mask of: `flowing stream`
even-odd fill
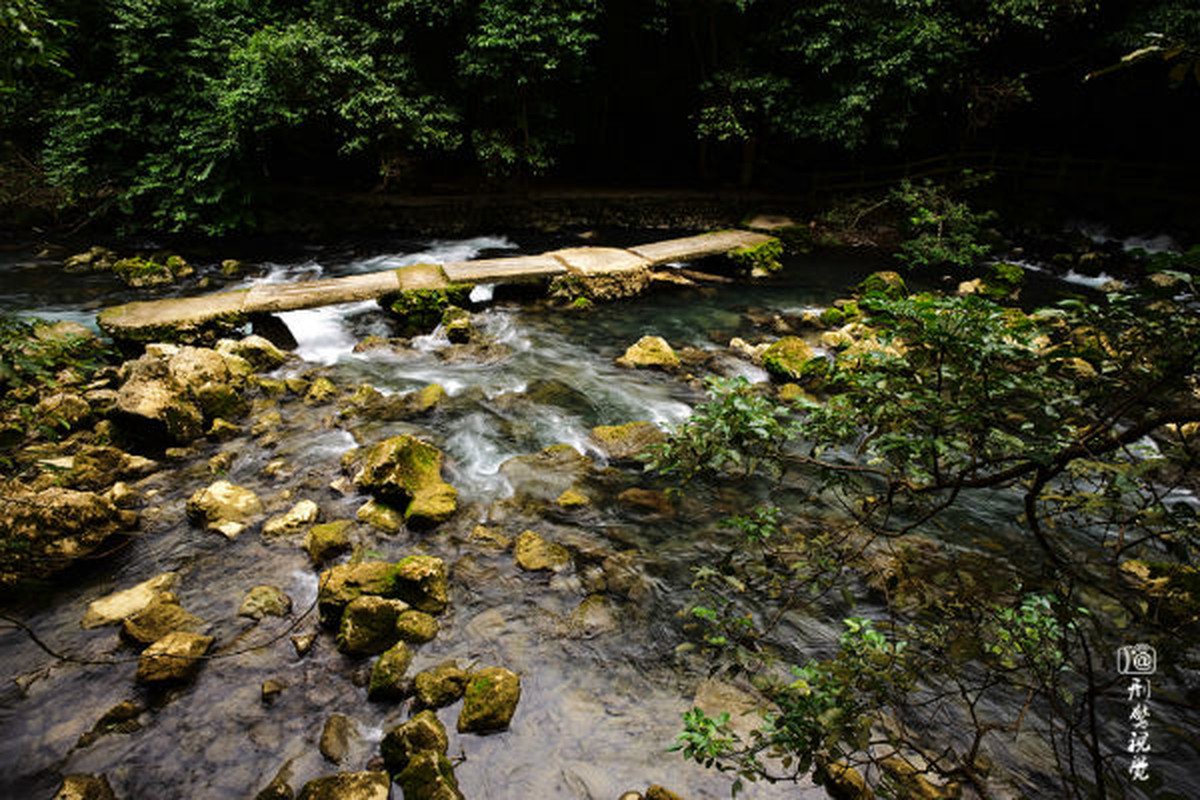
[[[523,695],[510,731],[488,737],[453,733],[457,707],[441,710],[466,798],[615,798],[658,782],[688,798],[727,798],[728,780],[667,751],[706,671],[684,627],[692,567],[717,557],[724,534],[716,523],[746,500],[720,487],[691,494],[671,513],[601,501],[578,511],[532,512],[499,467],[508,459],[564,442],[602,462],[586,438],[591,426],[645,419],[666,427],[685,419],[700,395],[677,377],[616,367],[612,360],[645,333],[715,353],[717,371],[764,380],[760,369],[726,355],[729,338],[754,332],[747,310],[789,311],[828,304],[879,265],[861,261],[814,262],[796,263],[769,285],[667,290],[582,313],[531,307],[480,286],[473,323],[497,346],[487,358],[447,358],[454,350],[439,333],[416,338],[408,349],[353,351],[363,336],[388,333],[388,320],[373,302],[284,313],[300,357],[277,376],[326,374],[345,390],[365,382],[389,395],[439,382],[450,397],[434,415],[407,422],[342,421],[332,406],[287,405],[282,428],[267,447],[247,435],[226,443],[206,443],[145,481],[141,530],[127,546],[44,587],[5,601],[5,610],[25,621],[54,647],[96,664],[56,662],[16,630],[0,631],[0,796],[50,797],[64,773],[104,772],[121,798],[247,798],[291,760],[294,789],[316,775],[366,768],[385,729],[407,717],[400,704],[367,702],[364,680],[371,661],[342,656],[324,631],[307,657],[298,657],[286,635],[263,648],[206,663],[194,682],[166,696],[146,696],[134,683],[135,651],[122,645],[113,626],[83,631],[78,623],[90,601],[170,569],[181,576],[176,592],[185,608],[207,621],[217,655],[287,634],[317,632],[315,612],[289,632],[290,620],[237,618],[241,598],[251,586],[274,583],[290,595],[298,615],[316,598],[317,574],[294,538],[267,540],[254,527],[232,542],[188,524],[183,510],[187,497],[213,480],[207,461],[220,451],[234,454],[225,477],[258,493],[273,514],[306,497],[319,503],[324,520],[352,518],[365,497],[333,491],[343,452],[399,432],[417,432],[445,450],[446,476],[461,492],[455,519],[432,532],[386,535],[359,525],[356,539],[371,555],[392,560],[417,551],[442,556],[451,567],[451,602],[436,640],[418,648],[410,674],[448,659],[505,666],[522,674]],[[536,251],[547,242],[484,237],[433,243],[376,242],[349,248],[320,248],[261,268],[242,285],[392,268],[412,263]],[[35,258],[4,256],[2,307],[91,323],[97,306],[133,296],[104,275],[68,278]],[[481,549],[469,536],[480,522],[514,535],[528,527],[573,549],[577,568],[551,576],[517,570],[510,554]],[[1012,503],[1001,497],[956,519],[957,546],[1020,553]],[[600,615],[581,620],[578,610],[603,560],[616,553],[631,553],[636,590],[608,600]],[[798,658],[829,654],[847,607],[832,607],[785,620]],[[137,731],[104,735],[85,748],[75,743],[106,710],[135,696],[150,703]],[[316,749],[323,723],[335,711],[353,719],[358,736],[340,767],[327,763]],[[622,467],[594,479],[598,498],[647,481],[637,468]],[[803,513],[808,497],[795,483],[757,490],[793,513]],[[753,786],[750,797],[826,797],[812,786]],[[269,678],[287,685],[273,704],[263,704],[259,687]]]

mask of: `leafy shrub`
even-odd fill
[[[709,399],[697,406],[692,416],[670,434],[666,442],[652,448],[648,454],[647,469],[679,477],[684,484],[700,475],[714,476],[731,472],[747,478],[763,465],[779,468],[784,447],[794,432],[787,408],[758,393],[751,383],[741,376],[734,378],[708,377],[706,383]]]
[[[974,211],[966,202],[955,199],[945,186],[926,180],[918,184],[905,180],[891,195],[904,217],[902,230],[904,237],[895,257],[909,267],[951,266],[969,267],[986,257],[992,250],[991,245],[984,241],[986,225],[994,219],[994,213]]]

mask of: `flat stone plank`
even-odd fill
[[[454,283],[485,283],[526,280],[536,280],[559,275],[567,274],[567,269],[560,260],[549,254],[456,262],[450,262],[443,265],[443,270],[450,281]]]
[[[629,248],[632,253],[645,259],[653,265],[681,261],[687,261],[722,254],[743,247],[760,245],[774,238],[765,234],[739,230],[728,230],[651,243]]]
[[[440,289],[446,287],[449,282],[439,264],[423,263],[400,268],[396,270],[401,289],[405,291],[421,289]]]
[[[555,257],[565,265],[570,272],[586,276],[638,270],[649,266],[648,260],[625,249],[602,247],[577,247],[557,250],[546,254]]]
[[[186,328],[202,325],[218,319],[232,317],[243,313],[243,305],[248,293],[246,289],[187,298],[174,298],[152,301],[138,301],[105,309],[97,316],[100,327],[111,334],[157,328],[163,326]]]
[[[394,270],[288,284],[261,284],[250,289],[243,306],[243,311],[249,313],[271,313],[372,299],[401,290],[400,279]]]

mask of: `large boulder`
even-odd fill
[[[457,730],[461,733],[485,733],[507,729],[519,702],[521,692],[520,679],[516,673],[501,667],[485,667],[471,673],[465,692],[463,705],[457,724]]]
[[[91,553],[111,536],[136,525],[137,515],[133,512],[121,510],[108,499],[98,494],[55,487],[34,491],[18,483],[0,484],[0,542],[5,546],[4,558],[0,563],[0,584],[9,583],[26,576],[47,574]]]
[[[185,444],[199,438],[204,432],[203,414],[198,406],[165,380],[147,379],[134,379],[123,384],[118,391],[115,408],[119,420],[123,420],[128,428],[145,439],[163,439],[169,442]]]
[[[149,646],[142,654],[138,662],[136,677],[139,682],[153,684],[189,681],[199,669],[202,657],[213,643],[213,637],[196,633],[183,631],[173,631]]]
[[[446,521],[456,510],[456,489],[441,478],[442,454],[436,447],[409,435],[400,435],[380,442],[368,450],[354,479],[356,485],[386,503],[391,502],[405,508],[405,521],[413,527],[427,527]]]
[[[644,336],[628,348],[622,356],[616,359],[616,363],[620,366],[628,368],[644,368],[673,369],[679,367],[681,362],[678,356],[666,340],[659,336],[649,336]]]
[[[369,561],[337,565],[320,573],[318,606],[322,623],[327,626],[337,626],[344,610],[354,599],[364,596],[376,596],[401,600],[419,610],[429,613],[439,613],[448,605],[448,583],[446,565],[441,559],[430,556],[410,556],[398,562]]]
[[[233,355],[224,355],[208,348],[156,344],[148,346],[142,356],[123,365],[121,371],[122,384],[117,392],[114,408],[116,418],[132,436],[155,445],[186,444],[202,436],[207,424],[218,418],[231,419],[243,416],[247,409],[241,390],[246,375],[251,369],[245,360]]]
[[[263,509],[261,501],[251,490],[233,484],[225,480],[220,480],[193,494],[186,503],[187,516],[195,523],[204,525],[207,529],[219,532],[232,540],[243,532],[245,528],[262,514]]]
[[[302,788],[297,800],[388,800],[390,795],[390,781],[386,772],[378,771],[340,773],[330,776],[321,777],[308,781]]]
[[[383,652],[397,642],[399,635],[396,629],[396,620],[400,613],[409,607],[402,601],[371,595],[363,595],[353,600],[346,606],[342,615],[337,636],[337,648],[347,654],[374,654]]]

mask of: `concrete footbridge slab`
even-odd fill
[[[758,247],[774,240],[770,235],[744,230],[727,230],[644,244],[629,248],[593,247],[566,248],[541,254],[432,264],[421,264],[379,272],[291,283],[260,284],[248,289],[221,292],[200,296],[135,302],[102,310],[97,323],[116,340],[143,341],[171,338],[170,333],[199,330],[208,325],[236,325],[255,315],[381,298],[400,292],[443,288],[450,284],[506,283],[540,281],[567,275],[590,277],[634,271],[670,263],[684,262]]]

